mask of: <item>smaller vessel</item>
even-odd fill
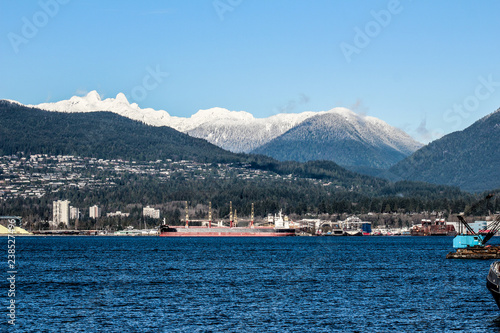
[[[338,222],[335,222],[331,223],[331,225],[332,230],[331,231],[331,235],[336,236],[343,236],[345,235],[344,231],[341,226]]]
[[[411,229],[411,235],[414,236],[456,236],[457,233],[454,226],[446,223],[445,219],[437,219],[433,222],[428,219],[422,219],[421,224],[413,226]]]
[[[500,274],[499,270],[500,266],[500,261],[494,261],[490,266],[489,272],[487,276],[487,289],[489,290],[493,297],[499,309],[500,309]]]
[[[344,232],[345,235],[350,236],[357,236],[370,235],[371,233],[371,222],[363,221],[358,217],[356,216],[350,216],[344,221],[340,222],[343,228]]]

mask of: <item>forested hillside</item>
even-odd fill
[[[144,160],[170,159],[175,160],[189,159],[201,162],[214,162],[241,161],[241,157],[217,147],[204,140],[191,137],[168,127],[154,127],[108,112],[72,113],[50,112],[26,107],[5,101],[0,101],[0,135],[2,139],[0,143],[0,155],[14,154],[18,152],[35,153],[76,155],[103,158],[114,158]]]
[[[500,109],[495,112],[479,120],[465,130],[452,133],[430,143],[394,166],[389,171],[404,179],[422,181],[431,183],[458,186],[464,190],[478,192],[500,188]]]

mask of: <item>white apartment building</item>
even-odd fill
[[[95,205],[89,208],[89,217],[93,219],[99,218],[101,215],[101,209],[96,205]]]
[[[80,210],[78,208],[71,206],[70,207],[70,219],[74,220],[79,219],[80,219],[81,215]]]
[[[147,206],[148,207],[143,207],[143,216],[145,217],[149,217],[157,219],[161,218],[160,217],[160,210]]]
[[[69,228],[70,212],[69,205],[70,201],[66,200],[59,200],[53,202],[53,222],[52,220],[53,225],[57,227],[61,223],[65,224]]]

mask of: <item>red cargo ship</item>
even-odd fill
[[[163,225],[160,229],[160,236],[165,237],[270,237],[293,236],[295,235],[295,229],[289,228],[283,228],[277,229],[273,227],[256,227],[252,228],[248,227],[211,227],[213,228],[205,227],[172,227]]]
[[[287,217],[284,220],[281,212],[276,216],[269,215],[268,222],[274,222],[274,226],[253,226],[253,219],[249,227],[233,227],[233,221],[230,222],[230,226],[223,226],[211,227],[211,220],[208,226],[189,226],[188,220],[186,222],[186,226],[175,226],[161,225],[159,236],[164,237],[272,237],[295,236],[295,229],[291,228]]]

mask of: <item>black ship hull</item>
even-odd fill
[[[496,303],[498,308],[500,309],[500,276],[499,278],[500,272],[499,274],[500,261],[495,261],[497,262],[492,263],[487,277],[487,289],[489,290],[493,297]]]

